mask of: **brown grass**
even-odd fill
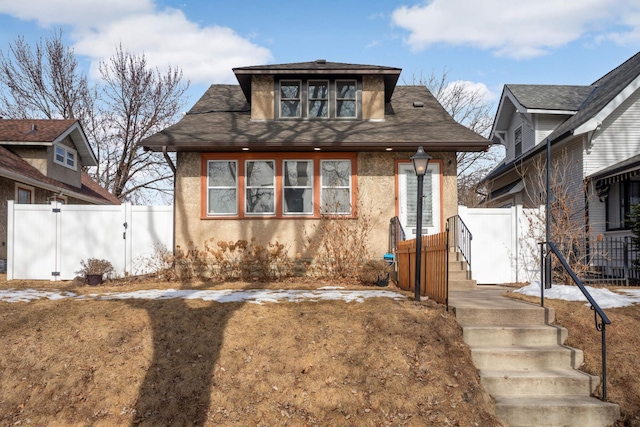
[[[375,298],[362,303],[326,302],[283,303],[275,304],[219,303],[194,300],[147,300],[113,301],[44,300],[28,303],[0,303],[0,425],[206,425],[304,426],[308,425],[407,426],[442,425],[477,426],[501,425],[493,414],[493,402],[481,386],[455,318],[439,304]],[[144,281],[112,282],[98,288],[46,282],[7,282],[0,278],[0,288],[54,288],[83,293],[159,288],[317,288],[317,282],[239,283],[206,283],[182,284]]]
[[[640,366],[637,359],[640,346],[640,304],[626,307],[605,309],[605,313],[611,321],[611,325],[606,326],[607,360],[607,400],[620,405],[621,419],[616,425],[640,427]],[[569,330],[567,345],[584,350],[585,361],[581,370],[600,377],[602,371],[601,354],[601,333],[596,330],[594,313],[585,303],[545,299],[545,306],[554,308],[556,312],[556,322]],[[539,298],[509,293],[513,297],[539,303]],[[601,387],[597,392],[600,397],[602,392]]]

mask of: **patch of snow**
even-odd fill
[[[585,286],[598,305],[602,308],[611,308],[628,306],[634,304],[640,303],[640,290],[624,290],[625,295],[613,291],[605,288],[594,288],[589,286]],[[560,299],[570,301],[584,301],[588,305],[588,301],[577,286],[570,286],[553,284],[551,288],[543,290],[545,298],[556,299]],[[536,296],[540,296],[540,281],[535,281],[515,291],[525,295]]]

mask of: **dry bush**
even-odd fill
[[[204,242],[204,249],[200,249],[192,242],[188,243],[186,250],[177,245],[175,255],[170,254],[165,248],[157,248],[148,264],[162,280],[174,280],[189,281],[197,279],[232,280],[279,280],[293,275],[294,263],[288,258],[288,247],[278,242],[270,242],[266,247],[244,240],[233,242],[216,241],[212,238]]]
[[[367,245],[374,223],[370,215],[360,214],[357,219],[336,214],[323,214],[319,223],[311,226],[311,234],[305,228],[305,237],[307,244],[307,250],[314,255],[313,263],[310,268],[312,274],[326,279],[346,280],[359,280],[364,263],[370,258]]]
[[[392,267],[384,260],[369,260],[364,264],[360,278],[361,282],[368,285],[386,286],[388,283],[389,276],[392,271]]]

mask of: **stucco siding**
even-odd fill
[[[362,115],[363,120],[384,120],[384,82],[381,76],[363,76],[362,105],[363,110]]]
[[[288,246],[290,256],[300,254],[305,257],[310,255],[307,251],[307,237],[313,237],[320,220],[316,218],[301,219],[274,218],[202,219],[201,154],[180,152],[178,156],[176,179],[175,216],[175,244],[185,249],[191,243],[199,247],[203,246],[204,242],[212,238],[216,241],[231,241],[255,239],[256,243],[262,245],[277,241]],[[357,154],[357,215],[352,221],[371,221],[373,228],[368,240],[369,251],[372,257],[380,259],[388,249],[388,225],[391,218],[396,215],[396,173],[397,161],[407,161],[415,153],[380,153],[369,152]],[[457,193],[455,153],[430,153],[435,161],[441,161],[442,179],[442,214],[443,220],[457,213]]]
[[[590,175],[627,159],[640,153],[640,116],[640,91],[636,91],[611,114],[606,118],[598,130],[596,130],[589,147],[588,139],[585,143],[588,154],[585,160],[585,175]]]

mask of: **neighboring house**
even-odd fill
[[[0,119],[0,260],[7,261],[7,201],[11,200],[24,204],[43,204],[55,201],[71,204],[119,204],[118,200],[95,182],[87,173],[83,171],[83,167],[96,165],[96,159],[88,143],[82,128],[77,120],[58,120]]]
[[[446,218],[457,214],[456,151],[485,151],[491,142],[453,120],[424,86],[396,86],[401,70],[393,67],[336,63],[318,60],[311,62],[234,68],[239,85],[212,85],[178,123],[144,140],[141,145],[150,150],[177,152],[175,188],[175,243],[185,249],[190,241],[199,246],[207,239],[230,241],[255,239],[261,245],[276,241],[289,245],[291,255],[306,253],[305,231],[312,234],[323,213],[337,214],[358,221],[366,216],[376,221],[369,243],[373,256],[381,258],[388,248],[390,218],[398,215],[409,239],[415,235],[416,179],[410,159],[421,145],[432,158],[425,178],[424,233],[441,232]]]
[[[534,158],[546,158],[546,141],[550,142],[552,160],[565,156],[567,168],[565,179],[561,184],[577,195],[573,208],[574,217],[584,222],[585,236],[621,237],[629,234],[628,214],[632,205],[640,203],[640,53],[631,58],[589,86],[537,85],[505,85],[490,137],[494,143],[503,144],[506,148],[506,158],[485,179],[491,191],[487,204],[493,206],[531,205],[532,199],[531,177]]]

